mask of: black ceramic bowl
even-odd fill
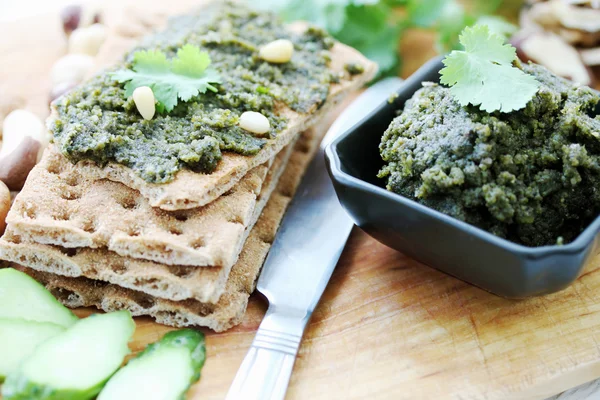
[[[384,180],[375,177],[383,164],[378,149],[381,137],[400,108],[421,86],[422,81],[439,81],[439,71],[443,66],[439,57],[425,65],[405,82],[394,102],[384,102],[366,118],[330,144],[325,151],[329,170],[340,201],[357,225],[380,242],[437,269],[498,295],[510,298],[521,298],[559,291],[574,281],[598,249],[600,225],[600,217],[595,219],[592,223],[575,241],[563,246],[526,247],[500,238],[480,229],[419,204],[409,199],[386,190]]]

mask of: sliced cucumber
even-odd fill
[[[50,323],[32,321],[28,321],[20,319],[10,319],[0,318],[0,383],[11,372],[15,370],[21,363],[26,358],[32,354],[36,347],[50,338],[65,330],[62,326]]]
[[[66,327],[73,325],[78,319],[70,310],[65,307],[42,285],[26,274],[11,268],[0,270],[0,318],[19,318],[32,321],[45,322],[49,322]]]
[[[136,328],[129,312],[120,311],[114,313],[93,315],[79,321],[71,327],[37,347],[31,356],[24,361],[16,371],[8,375],[2,391],[5,400],[87,400],[96,396],[104,384],[120,366],[129,351],[127,344]]]
[[[202,333],[190,329],[168,332],[160,341],[150,345],[111,378],[99,395],[98,400],[129,400],[133,399],[156,400],[173,400],[184,399],[184,395],[191,385],[200,378],[200,372],[204,364],[206,354],[204,337]]]

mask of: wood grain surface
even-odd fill
[[[380,244],[356,228],[309,326],[291,380],[288,399],[542,399],[600,376],[600,259],[594,260],[575,284],[560,293],[539,298],[520,301],[502,299],[436,271]],[[64,51],[64,41],[55,12],[47,15],[0,25],[0,63],[0,107],[11,99],[43,116],[46,112],[45,99],[49,86],[49,68]],[[223,399],[267,307],[257,294],[252,298],[244,323],[228,332],[217,334],[207,331],[208,358],[201,381],[191,389],[189,399]],[[145,318],[136,318],[137,330],[131,346],[134,352],[157,340],[170,329]],[[192,0],[172,0],[168,2],[127,0],[119,2],[119,10],[135,7],[169,13],[185,9]],[[415,56],[410,58],[412,70],[430,55],[428,36],[417,33],[409,40],[405,39],[402,46]],[[79,316],[89,315],[93,310],[76,310]],[[105,1],[104,7],[115,6],[115,1]]]

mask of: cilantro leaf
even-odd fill
[[[476,25],[487,25],[491,33],[496,34],[505,38],[508,38],[518,31],[518,27],[502,18],[502,17],[491,15],[481,15],[477,20]]]
[[[351,0],[264,0],[259,2],[253,2],[252,5],[257,8],[264,11],[276,11],[285,21],[304,20],[309,21],[325,29],[334,34],[342,28],[346,20],[345,9],[347,5],[351,3]]]
[[[390,23],[389,19],[392,9],[384,4],[378,4],[376,5],[351,5],[346,8],[346,21],[342,29],[335,35],[337,39],[346,44],[357,49],[368,58],[378,63],[381,74],[385,74],[393,71],[397,66],[399,61],[398,52],[399,47],[400,33],[403,28],[402,24],[397,23],[395,24]]]
[[[437,48],[440,53],[445,53],[451,50],[459,49],[460,45],[458,41],[459,35],[466,26],[470,26],[475,24],[476,18],[468,13],[466,11],[463,6],[455,1],[450,1],[445,6],[439,19],[437,27]]]
[[[410,1],[407,5],[407,12],[412,23],[417,26],[426,28],[430,27],[436,23],[442,15],[443,9],[449,4],[448,0],[419,0],[417,1]]]
[[[450,91],[459,103],[464,106],[468,104],[479,105],[481,110],[488,112],[496,111],[507,112],[523,108],[534,96],[540,85],[534,77],[525,73],[512,65],[516,58],[516,49],[510,45],[505,43],[502,37],[491,33],[487,25],[477,25],[473,27],[466,27],[460,37],[460,43],[465,47],[464,51],[454,51],[445,57],[443,62],[445,66],[440,72],[442,83],[451,86]]]
[[[211,61],[208,53],[200,51],[198,47],[187,44],[178,50],[176,57],[169,61],[164,53],[160,51],[138,51],[134,53],[132,70],[128,69],[117,71],[111,74],[111,77],[121,83],[125,83],[125,96],[130,97],[135,89],[141,86],[148,86],[153,90],[155,98],[158,102],[157,108],[159,112],[170,112],[177,104],[179,99],[186,102],[193,97],[208,90],[215,92],[218,90],[211,84],[217,84],[221,82],[220,77],[216,71],[210,67]]]

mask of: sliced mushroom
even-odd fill
[[[545,33],[535,32],[523,38],[517,45],[521,53],[526,54],[526,58],[534,61],[544,66],[556,74],[584,85],[590,85],[592,82],[592,76],[584,64],[578,52],[574,47],[567,43],[559,36],[555,34],[546,32]]]
[[[600,66],[600,47],[589,49],[584,49],[580,51],[580,54],[583,61],[585,65],[592,66]]]
[[[529,31],[534,31],[547,30],[558,34],[571,44],[580,45],[588,47],[592,47],[600,44],[600,9],[596,9],[588,7],[583,7],[575,3],[569,3],[570,0],[552,0],[530,3],[529,6],[523,8],[520,14],[520,25],[522,29]],[[584,0],[572,0],[574,2],[581,2],[583,5]]]
[[[560,24],[559,20],[555,14],[555,10],[551,2],[539,2],[534,4],[529,8],[523,10],[522,14],[524,14],[527,18],[529,20],[546,28],[550,28],[559,26]]]
[[[600,10],[586,7],[578,7],[561,0],[553,0],[549,2],[553,8],[555,17],[558,19],[563,27],[580,30],[588,32],[600,32]]]
[[[600,9],[600,0],[562,0],[567,3],[580,6],[589,6],[596,9]]]
[[[584,46],[588,47],[593,46],[600,44],[600,32],[589,32],[573,29],[564,28],[560,27],[556,32],[568,42],[572,44]]]

